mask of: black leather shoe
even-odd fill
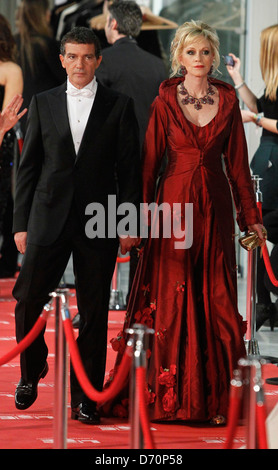
[[[95,425],[100,424],[100,415],[97,409],[96,410],[96,405],[94,404],[81,403],[78,407],[74,408],[72,408],[71,414],[71,418],[75,420],[79,420],[81,422],[85,424]]]
[[[31,381],[27,381],[21,378],[17,386],[15,393],[15,405],[17,409],[24,410],[30,407],[34,403],[36,399],[38,394],[37,392],[37,388],[39,380],[45,377],[49,370],[48,363],[46,362],[43,370],[39,376],[37,380]]]

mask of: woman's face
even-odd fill
[[[206,76],[209,72],[211,68],[213,62],[214,56],[210,42],[204,38],[200,38],[195,41],[185,46],[179,58],[181,65],[185,66],[188,74],[198,77]]]

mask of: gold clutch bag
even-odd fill
[[[242,247],[248,251],[254,250],[256,248],[262,245],[262,241],[259,238],[257,232],[250,232],[245,235],[239,238],[239,242]],[[266,239],[267,237],[267,231],[263,226],[262,231],[265,238]]]

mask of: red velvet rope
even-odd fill
[[[114,380],[108,388],[100,392],[95,389],[90,382],[87,376],[82,363],[78,347],[74,335],[71,319],[67,318],[63,322],[65,334],[69,348],[72,364],[78,380],[85,394],[93,401],[100,403],[104,403],[113,398],[120,392],[129,372],[132,360],[132,358],[129,349],[126,350]]]
[[[265,265],[268,275],[272,284],[276,287],[278,287],[278,281],[275,276],[273,272],[266,244],[265,244],[262,249],[262,252]],[[257,202],[257,205],[261,215],[262,217],[262,204],[261,202]]]
[[[85,394],[92,400],[99,403],[104,403],[115,397],[120,392],[130,370],[132,357],[127,347],[117,373],[113,381],[109,387],[101,392],[97,391],[90,382],[84,370],[77,344],[74,335],[71,319],[67,318],[63,322],[65,334],[69,348],[72,364],[79,382]],[[139,391],[139,407],[140,418],[147,448],[155,449],[150,429],[145,399],[145,368],[136,368]]]
[[[264,403],[260,402],[259,401],[256,405],[256,422],[257,430],[258,448],[261,449],[268,449],[267,435],[266,430],[266,411]]]
[[[150,428],[148,413],[146,404],[145,393],[145,380],[146,372],[144,367],[138,367],[136,370],[136,382],[138,387],[139,397],[139,413],[142,429],[146,444],[146,449],[155,449],[155,447],[152,435]]]
[[[224,449],[233,449],[233,441],[235,436],[236,428],[238,423],[241,404],[242,394],[242,387],[231,385],[230,394],[229,409],[227,421],[227,427],[228,425],[226,441],[224,445]]]
[[[40,332],[41,332],[45,325],[50,311],[44,310],[38,319],[33,327],[20,343],[9,352],[0,358],[0,366],[8,362],[27,348],[36,338]]]
[[[84,369],[73,331],[72,322],[70,318],[66,318],[63,322],[65,335],[68,343],[72,364],[81,386],[86,394],[90,399],[99,403],[105,403],[117,395],[121,390],[129,373],[132,359],[130,352],[130,348],[127,347],[117,373],[114,380],[109,387],[101,392],[97,391],[92,385],[89,380]],[[20,343],[9,352],[0,358],[0,366],[8,362],[27,348],[36,338],[45,326],[50,311],[45,309],[40,316],[33,327]],[[146,442],[147,448],[154,449],[154,445],[150,429],[145,398],[145,368],[138,368],[136,372],[139,386],[139,407],[140,418]]]
[[[117,263],[122,263],[129,262],[130,260],[130,256],[126,256],[128,257],[117,257]]]

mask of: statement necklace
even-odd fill
[[[204,97],[196,98],[189,94],[187,90],[184,86],[184,85],[183,81],[180,85],[179,94],[183,96],[181,100],[182,104],[186,105],[191,104],[193,104],[195,109],[199,111],[202,107],[202,104],[207,104],[211,105],[215,103],[214,102],[213,98],[210,97],[216,93],[213,90],[212,86],[210,83],[206,94]]]

